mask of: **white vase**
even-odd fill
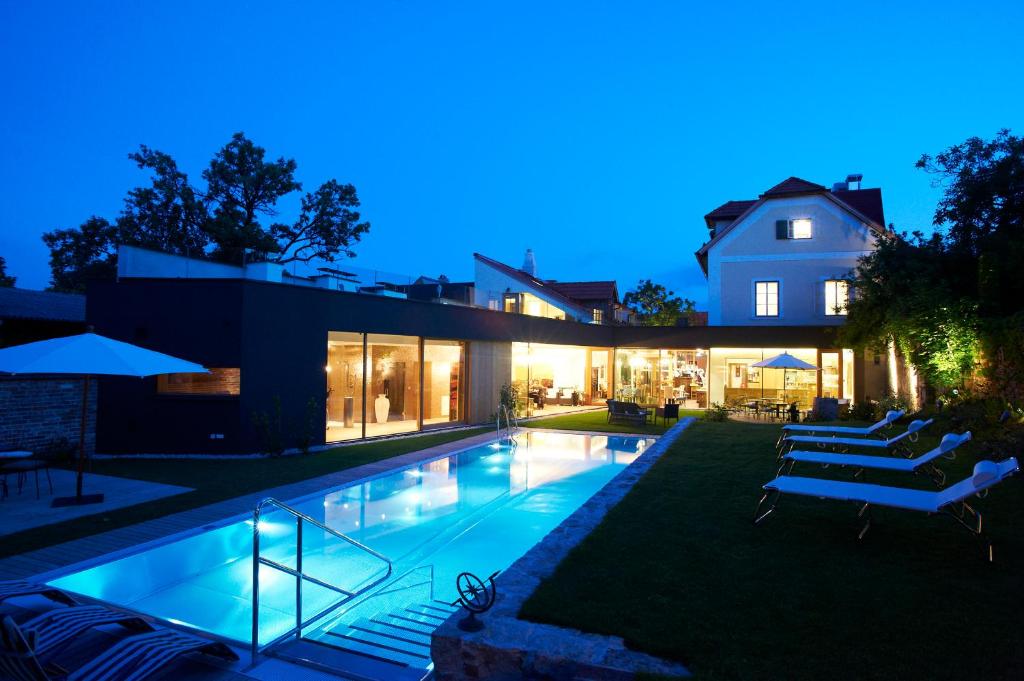
[[[379,394],[374,402],[374,406],[376,421],[378,423],[383,423],[387,422],[390,408],[390,402],[385,394]]]

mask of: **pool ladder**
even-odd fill
[[[505,442],[513,449],[517,448],[518,442],[515,437],[519,430],[519,426],[517,418],[513,410],[508,409],[505,405],[499,407],[496,419],[496,437],[499,444]]]
[[[313,623],[346,604],[372,590],[390,577],[393,571],[393,565],[391,560],[348,536],[273,498],[265,498],[255,508],[253,514],[252,634],[251,647],[251,658],[254,665],[260,652],[272,647],[291,637],[301,638],[302,631]],[[350,590],[323,581],[303,572],[303,526],[309,524],[335,538],[360,550],[381,563],[384,574],[368,583]],[[264,565],[287,574],[295,578],[295,626],[266,644],[259,645],[259,568]],[[294,517],[296,524],[296,541],[295,568],[289,567],[260,554],[260,526],[261,516],[265,507],[273,507]],[[303,621],[302,609],[302,589],[305,581],[337,593],[343,597],[337,602]]]

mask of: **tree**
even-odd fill
[[[202,174],[206,189],[195,188],[170,155],[143,145],[128,157],[141,169],[150,171],[149,184],[130,190],[124,200],[124,206],[114,225],[95,216],[78,228],[56,230],[43,236],[51,251],[52,287],[58,290],[83,290],[88,278],[112,278],[116,272],[116,253],[118,244],[135,245],[164,252],[239,264],[257,259],[283,263],[320,259],[331,262],[340,256],[355,257],[352,248],[370,228],[356,209],[361,206],[354,186],[331,179],[301,198],[299,216],[291,224],[273,220],[278,217],[279,200],[303,189],[295,178],[296,162],[290,159],[265,160],[266,151],[238,132],[215,155]]]
[[[246,138],[243,133],[236,133],[228,144],[219,150],[202,176],[207,183],[206,199],[212,210],[212,219],[207,229],[215,246],[214,259],[239,263],[244,261],[247,249],[262,260],[279,251],[279,246],[272,234],[261,225],[259,217],[277,217],[276,203],[283,197],[302,188],[293,176],[297,166],[294,160],[280,158],[273,162],[264,161],[265,150]]]
[[[117,221],[118,242],[181,255],[203,255],[210,240],[205,228],[209,220],[208,212],[202,198],[189,183],[187,175],[179,170],[175,161],[168,155],[141,145],[139,151],[129,155],[139,169],[152,171],[151,184],[130,190],[124,200],[124,207]]]
[[[51,291],[85,293],[87,281],[95,280],[112,280],[116,275],[116,258],[117,228],[104,218],[93,216],[77,228],[59,229],[42,235],[43,241],[50,249]]]
[[[14,287],[16,282],[16,277],[6,274],[6,262],[4,257],[0,256],[0,287]]]
[[[635,290],[627,292],[623,299],[623,303],[635,312],[639,321],[646,326],[673,326],[678,325],[681,319],[688,318],[695,309],[695,303],[688,299],[682,299],[674,295],[674,291],[667,290],[665,286],[653,283],[650,279],[639,281]]]
[[[975,136],[938,154],[921,156],[915,166],[935,177],[934,183],[944,189],[933,218],[935,233],[929,238],[918,232],[883,238],[875,252],[861,259],[854,282],[855,294],[842,335],[844,342],[860,348],[894,341],[928,382],[937,388],[962,386],[982,358],[987,360],[984,370],[993,390],[1004,398],[1024,399],[1024,295],[1024,278],[1019,276],[1024,264],[1024,140],[1003,129],[990,142]]]

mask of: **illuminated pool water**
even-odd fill
[[[484,445],[358,483],[286,503],[392,559],[394,580],[430,568],[436,599],[455,600],[454,576],[466,570],[485,576],[509,566],[654,442],[649,438],[532,432],[518,436],[519,447]],[[166,543],[52,580],[50,584],[66,590],[243,643],[250,641],[252,624],[252,519],[238,518],[222,525],[170,539]],[[385,566],[364,552],[306,524],[303,535],[303,570],[318,579],[353,591],[380,578]],[[295,578],[267,566],[260,566],[260,642],[276,639],[295,624]],[[265,514],[261,523],[261,555],[291,567],[296,566],[296,533],[294,517],[276,509]],[[302,602],[304,618],[338,602],[339,594],[306,582]]]

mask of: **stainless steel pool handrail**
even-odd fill
[[[390,559],[350,537],[275,499],[269,497],[262,500],[253,511],[252,637],[251,646],[251,660],[254,665],[260,651],[268,648],[294,635],[299,638],[303,629],[348,602],[374,588],[389,578],[393,571],[393,564]],[[385,573],[369,583],[350,591],[303,573],[303,523],[308,523],[383,562],[386,567]],[[296,623],[294,627],[261,647],[259,643],[259,571],[262,564],[290,575],[296,578]],[[260,518],[266,506],[272,506],[293,516],[296,520],[296,567],[292,568],[260,555]],[[342,595],[343,599],[303,622],[302,615],[302,585],[305,580]]]
[[[518,421],[513,410],[508,409],[506,405],[501,405],[496,415],[496,439],[499,444],[502,442],[502,417],[504,414],[505,426],[505,438],[511,446],[519,443],[515,440],[515,436],[518,432],[519,428]]]

